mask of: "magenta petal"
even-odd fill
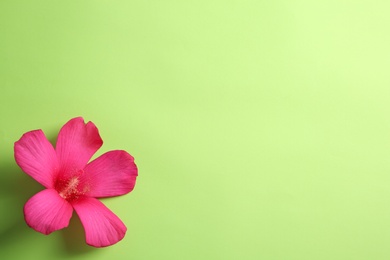
[[[101,147],[103,142],[95,125],[91,121],[85,124],[83,118],[79,117],[78,118],[74,118],[67,122],[61,129],[59,133],[56,146],[56,150],[60,165],[63,172],[68,172],[77,171],[83,169],[96,151]]]
[[[57,172],[58,168],[58,162],[55,151],[53,147],[47,139],[41,129],[25,133],[15,144],[14,147],[14,154],[16,162],[20,166],[23,171],[32,177],[41,184],[47,188],[52,188],[54,184],[54,178]]]
[[[47,235],[54,231],[61,229],[68,226],[73,210],[71,205],[67,201],[60,197],[58,193],[53,189],[46,189],[38,193],[28,200],[24,207],[24,212],[26,223],[32,228],[37,231]]]
[[[96,247],[103,247],[112,245],[122,240],[126,233],[127,229],[121,220],[102,203],[98,200],[94,198],[84,197],[71,203],[72,204],[80,219],[85,230],[86,240],[87,244]]]
[[[126,152],[121,150],[116,150],[105,153],[87,165],[84,171],[84,175],[80,176],[82,182],[89,184],[89,190],[86,194],[92,197],[107,197],[123,195],[132,191],[135,185],[137,175],[137,168],[134,162],[134,158]]]

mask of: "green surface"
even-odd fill
[[[390,260],[390,31],[389,1],[314,1],[308,0],[272,1],[250,0],[152,1],[31,1],[1,0],[0,8],[0,259],[101,259],[190,260],[194,259],[329,260]],[[139,177],[135,190],[127,196],[103,200],[127,225],[128,233],[123,241],[112,247],[97,249],[85,246],[81,224],[74,218],[69,228],[46,236],[35,232],[24,224],[22,209],[24,202],[41,188],[17,167],[13,158],[13,143],[26,131],[42,128],[53,141],[63,123],[75,116],[81,116],[97,125],[105,143],[98,154],[113,149],[125,149],[135,157],[139,168]]]

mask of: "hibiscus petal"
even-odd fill
[[[96,247],[103,247],[112,245],[122,240],[126,233],[127,229],[123,222],[101,202],[97,199],[88,197],[84,197],[74,201],[72,203],[73,206],[78,215],[85,230],[86,240],[87,244]]]
[[[16,162],[20,166],[23,171],[32,177],[38,182],[47,188],[52,188],[54,184],[54,178],[57,172],[59,166],[55,150],[45,136],[42,130],[36,130],[25,133],[15,144],[14,147],[14,154]]]
[[[28,200],[24,207],[24,214],[26,222],[30,227],[37,231],[47,235],[54,231],[67,227],[71,218],[73,210],[71,205],[67,201],[60,197],[56,190],[52,189],[46,189],[38,193]]]
[[[95,125],[91,121],[85,124],[82,117],[78,117],[70,120],[62,127],[59,133],[56,146],[56,151],[63,173],[69,173],[74,171],[78,171],[84,168],[95,152],[101,147],[103,142]]]
[[[135,185],[137,175],[137,168],[134,162],[134,158],[125,151],[119,150],[111,151],[104,154],[88,164],[84,170],[84,174],[80,176],[80,181],[84,183],[87,188],[86,195],[93,197],[107,197],[123,195],[132,191]]]

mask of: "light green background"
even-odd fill
[[[84,1],[34,1],[0,0],[0,9],[0,259],[11,259],[170,259],[352,260],[390,260],[390,5],[389,1],[308,0],[272,1],[252,0]],[[23,219],[22,208],[25,201],[42,188],[17,168],[13,158],[13,143],[26,131],[42,128],[51,140],[55,140],[58,130],[66,121],[79,115],[97,124],[105,144],[97,155],[112,149],[125,149],[135,157],[140,172],[135,190],[127,196],[103,200],[127,225],[128,232],[123,242],[108,248],[96,249],[85,246],[82,228],[76,217],[67,229],[45,236],[27,227]]]

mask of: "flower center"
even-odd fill
[[[74,175],[69,178],[65,179],[61,179],[61,178],[57,179],[55,186],[55,188],[61,197],[68,201],[71,201],[77,199],[81,194],[82,196],[82,188],[80,184],[79,175]]]

